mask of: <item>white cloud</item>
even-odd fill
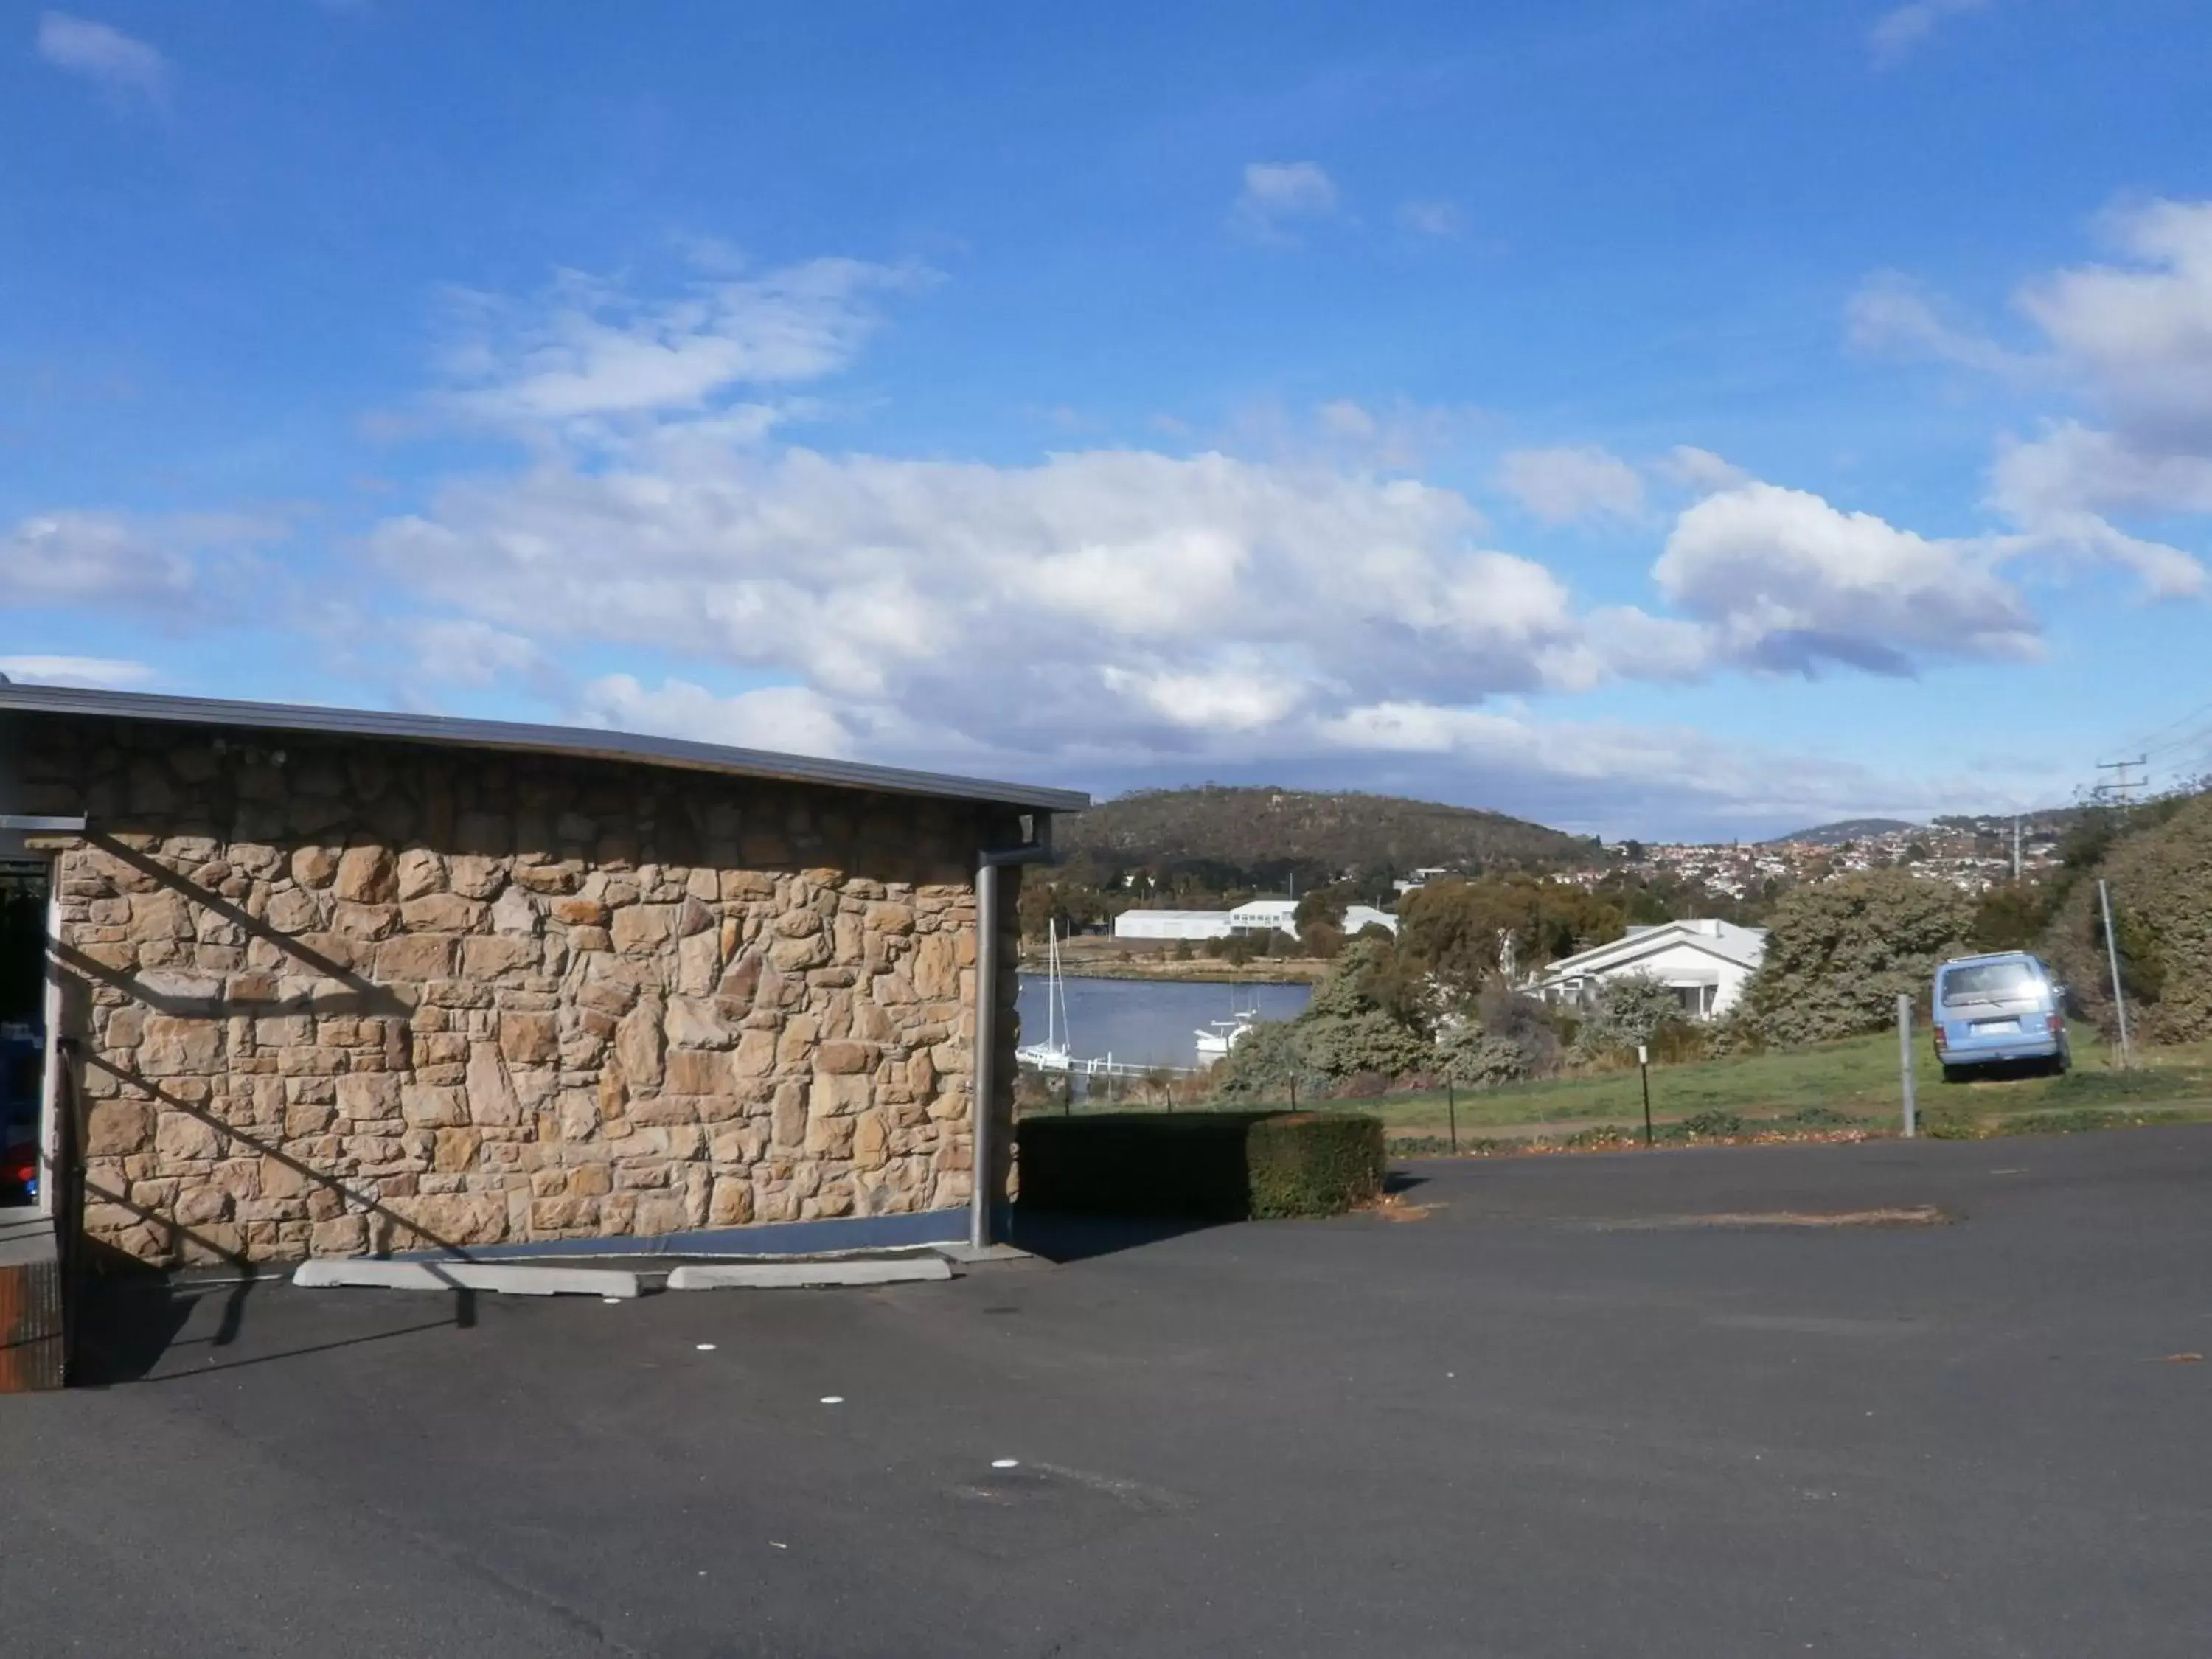
[[[2005,378],[2026,378],[2036,370],[2035,362],[1978,333],[1949,324],[1941,314],[1938,298],[1923,284],[1899,271],[1878,271],[1867,276],[1846,303],[1846,339],[1855,349],[1944,361]]]
[[[0,606],[117,604],[159,607],[178,604],[191,596],[197,584],[193,562],[160,530],[117,514],[64,510],[27,517],[0,533]]]
[[[424,681],[474,687],[489,686],[507,677],[547,678],[552,666],[538,647],[528,638],[472,620],[437,619],[404,623],[403,631],[415,649],[416,677]]]
[[[50,10],[40,19],[35,44],[41,58],[51,65],[91,79],[113,97],[141,99],[158,106],[166,100],[171,75],[166,60],[155,47],[107,25]]]
[[[556,426],[576,435],[666,411],[708,411],[734,386],[775,387],[816,380],[847,368],[879,323],[871,301],[877,294],[926,282],[926,272],[848,259],[817,259],[746,280],[698,280],[673,301],[641,305],[617,286],[576,272],[565,273],[542,302],[520,308],[474,292],[454,296],[462,327],[442,364],[453,385],[441,399],[447,409],[488,423],[528,428]],[[775,406],[754,401],[720,410],[722,424],[711,432],[687,431],[687,436],[728,442],[761,435],[781,416]]]
[[[1844,513],[1809,492],[1754,483],[1709,496],[1682,513],[1653,572],[1662,591],[1680,610],[1714,624],[1721,653],[1748,665],[1786,672],[1808,672],[1825,660],[1881,672],[1907,672],[1919,656],[2026,657],[2036,653],[2039,629],[2022,599],[1996,571],[2008,549],[1984,542],[1929,539],[1865,513]]]
[[[0,674],[15,682],[101,689],[124,690],[141,686],[156,678],[156,671],[148,664],[129,659],[67,655],[0,655]]]
[[[2018,354],[1941,321],[1929,296],[1901,277],[1876,276],[1855,298],[1848,322],[1855,342],[1902,349],[2005,376],[2073,386],[2111,422],[2095,428],[2075,419],[2052,419],[2036,440],[2005,439],[1992,469],[1987,503],[2018,525],[2023,546],[2081,561],[2111,562],[2134,572],[2152,597],[2186,596],[2206,591],[2206,570],[2196,554],[2121,529],[2109,514],[2194,514],[2212,512],[2212,203],[2156,200],[2106,214],[2101,228],[2127,263],[2062,270],[2023,286],[2016,302],[2044,338],[2040,352]]]
[[[1753,481],[1753,475],[1711,451],[1688,445],[1677,445],[1664,457],[1651,464],[1651,470],[1666,481],[1702,495],[1732,489]]]
[[[2121,428],[2142,443],[2212,452],[2212,202],[2158,201],[2106,215],[2103,227],[2132,266],[2095,265],[2064,270],[2028,286],[2021,295],[2021,306],[2047,336],[2052,349]]]
[[[1869,44],[1877,64],[1887,65],[1898,62],[1930,35],[1945,18],[1985,9],[1990,0],[1915,0],[1884,13],[1869,30]]]
[[[1182,459],[1146,452],[1087,451],[1019,468],[787,451],[772,459],[732,451],[653,473],[550,466],[451,487],[428,515],[387,520],[369,541],[376,562],[446,611],[536,640],[589,639],[799,678],[864,725],[891,710],[913,710],[965,743],[1043,747],[1177,731],[1192,707],[1255,709],[1249,685],[1299,684],[1336,701],[1408,683],[1468,698],[1547,684],[1549,660],[1578,629],[1566,590],[1540,564],[1469,543],[1480,517],[1455,492],[1321,468],[1276,467],[1209,453]]]
[[[1231,227],[1260,240],[1287,240],[1286,228],[1293,221],[1328,216],[1336,210],[1339,198],[1336,186],[1326,171],[1313,161],[1247,163],[1243,171],[1243,188],[1231,211]]]
[[[1449,237],[1458,235],[1463,228],[1462,216],[1456,206],[1448,202],[1435,200],[1409,200],[1400,204],[1396,213],[1398,222],[1406,228],[1420,234],[1436,237]]]
[[[853,751],[852,738],[829,702],[804,686],[767,687],[721,697],[693,683],[665,679],[658,690],[648,690],[632,676],[617,674],[595,680],[583,689],[575,714],[588,724],[776,752],[843,759]]]
[[[1509,452],[1500,459],[1498,483],[1528,511],[1549,522],[1560,523],[1600,515],[1629,520],[1641,512],[1644,500],[1643,480],[1634,467],[1600,447],[1525,449]]]

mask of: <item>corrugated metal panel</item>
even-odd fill
[[[1091,803],[1083,793],[724,746],[624,732],[415,714],[0,683],[0,711],[86,715],[188,725],[389,738],[456,747],[583,757],[760,778],[1012,805],[1049,812],[1082,811]]]

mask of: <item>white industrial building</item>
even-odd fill
[[[1227,937],[1231,931],[1229,911],[1157,909],[1129,909],[1115,917],[1114,936],[1118,939],[1177,940],[1200,940]]]
[[[1285,898],[1257,898],[1227,911],[1130,909],[1115,918],[1114,936],[1121,939],[1201,940],[1239,935],[1258,937],[1278,931],[1294,939],[1298,936],[1296,921],[1297,901]],[[1395,934],[1399,924],[1396,917],[1370,905],[1354,904],[1346,908],[1343,925],[1346,936],[1355,935],[1364,927],[1375,924]]]
[[[1686,919],[1657,925],[1631,927],[1623,938],[1551,963],[1528,987],[1531,993],[1549,1002],[1578,1005],[1591,1001],[1606,981],[1632,975],[1649,976],[1672,989],[1688,1016],[1702,1020],[1727,1012],[1741,997],[1745,985],[1763,961],[1768,932],[1715,919]]]

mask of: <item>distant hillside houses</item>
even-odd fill
[[[1299,936],[1296,922],[1297,900],[1271,897],[1251,900],[1230,910],[1126,909],[1115,918],[1114,934],[1116,939],[1198,941],[1240,936],[1258,938],[1277,931],[1294,939]],[[1357,935],[1365,926],[1378,926],[1395,934],[1398,928],[1398,918],[1373,906],[1353,904],[1346,907],[1343,925],[1346,935]]]
[[[1684,919],[1662,924],[1631,927],[1621,939],[1550,963],[1526,988],[1546,1002],[1578,1006],[1589,1005],[1608,981],[1636,975],[1652,977],[1672,990],[1687,1017],[1703,1021],[1729,1011],[1741,996],[1745,986],[1763,961],[1768,930],[1742,927],[1717,919]]]

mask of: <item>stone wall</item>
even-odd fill
[[[24,811],[88,813],[88,832],[58,847],[64,985],[88,1124],[88,1233],[147,1261],[233,1260],[625,1235],[956,1207],[969,1198],[975,918],[971,864],[998,808],[629,764],[41,716],[26,724]]]

